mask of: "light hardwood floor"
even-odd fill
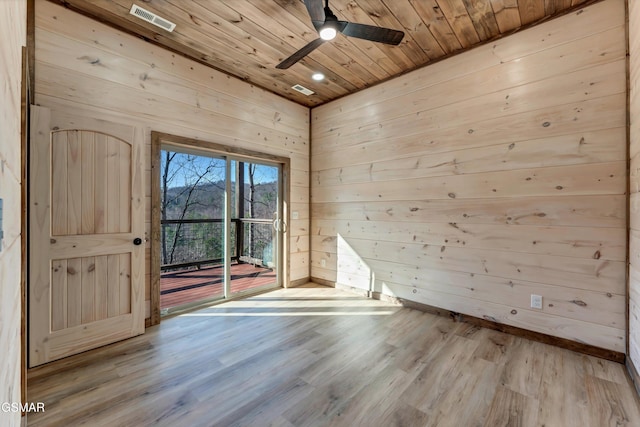
[[[30,402],[45,401],[45,413],[28,415],[29,426],[143,426],[150,425],[173,426],[537,426],[640,426],[640,403],[622,365],[417,311],[365,298],[331,288],[309,285],[299,288],[285,289],[219,305],[165,320],[160,325],[147,329],[147,334],[29,371],[28,396]]]

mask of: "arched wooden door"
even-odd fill
[[[144,216],[142,142],[134,127],[94,120],[75,123],[67,117],[56,117],[50,110],[34,106],[32,120],[30,180],[29,363],[31,367],[143,333],[144,326]]]

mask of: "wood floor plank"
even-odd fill
[[[338,414],[334,416],[329,425],[336,426],[341,426],[347,420],[357,420],[362,425],[373,426],[378,424],[380,419],[390,415],[396,408],[396,402],[400,395],[407,385],[407,374],[391,364],[378,374],[372,382],[358,392]],[[380,403],[374,407],[369,404],[373,401]]]
[[[500,427],[504,426],[515,427],[523,427],[536,425],[537,401],[530,399],[526,396],[511,390],[505,387],[498,387],[488,414],[484,424],[485,427]]]
[[[310,284],[297,288],[283,289],[167,318],[140,336],[29,370],[27,391],[29,402],[45,402],[45,412],[28,414],[28,426],[106,425],[203,426],[430,426],[637,426],[640,419],[640,401],[625,373],[623,365],[580,354],[381,301],[367,299],[344,291]]]
[[[425,426],[429,425],[429,415],[411,406],[405,404],[400,401],[395,406],[393,413],[381,419],[380,420],[380,425],[385,426]]]
[[[502,382],[504,386],[515,392],[534,399],[538,397],[542,376],[545,357],[545,345],[540,343],[531,341],[521,338],[517,338],[514,344],[509,350],[511,354],[506,363],[503,373]]]
[[[481,329],[475,339],[480,341],[479,345],[474,355],[478,357],[496,364],[503,364],[508,356],[507,351],[513,344],[515,337],[510,335],[487,329]]]
[[[502,366],[477,357],[473,356],[468,363],[461,367],[461,373],[444,398],[432,412],[431,426],[446,427],[469,426],[481,426],[492,403],[494,395],[491,391],[496,389],[499,385]]]
[[[545,357],[540,390],[538,397],[539,404],[538,421],[539,425],[572,425],[585,426],[589,425],[588,408],[589,403],[584,382],[584,356],[576,353],[566,352],[567,353],[549,351]],[[564,387],[557,386],[562,383]]]
[[[420,374],[401,397],[403,401],[426,413],[433,413],[446,398],[451,391],[455,382],[460,380],[461,372],[460,368],[466,364],[479,344],[474,341],[453,335],[434,355],[424,366]]]
[[[601,379],[613,382],[623,385],[627,384],[628,380],[628,376],[623,372],[616,369],[616,365],[612,365],[605,360],[595,357],[585,355],[583,358],[585,365],[585,373]]]
[[[626,426],[637,425],[640,420],[640,413],[637,406],[629,405],[629,397],[622,392],[619,384],[588,375],[586,375],[585,381],[590,404],[588,408],[590,415],[590,419],[596,420],[591,424],[601,426]]]

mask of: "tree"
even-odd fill
[[[203,184],[224,189],[224,185],[220,185],[220,177],[224,175],[224,167],[220,159],[206,157],[168,151],[163,151],[162,163],[161,186],[162,195],[161,204],[161,218],[164,222],[169,219],[183,220],[187,218],[192,219],[201,215],[197,207],[203,208],[203,197],[199,197],[202,192]],[[175,229],[169,232],[165,226],[162,227],[161,239],[163,264],[173,264],[176,258],[185,258],[179,252],[181,245],[183,226],[183,222],[178,222]],[[210,242],[207,246],[213,246]],[[182,185],[178,186],[180,180]],[[174,215],[170,215],[173,211]]]
[[[249,194],[248,198],[249,204],[249,218],[255,219],[255,179],[254,177],[256,169],[256,164],[251,163],[247,164],[248,168],[249,182]],[[249,236],[250,248],[249,257],[256,258],[255,242],[256,238],[255,233],[256,224],[251,222],[249,229]]]
[[[162,264],[168,265],[186,262],[193,262],[223,258],[223,233],[219,233],[215,227],[223,226],[224,210],[224,200],[226,189],[226,160],[169,151],[161,151],[161,218],[163,222],[161,238]],[[236,166],[235,188],[236,218],[265,219],[272,219],[277,209],[277,167],[237,161],[231,164]],[[233,238],[234,230],[245,248],[242,253],[236,252],[238,256],[247,256],[251,259],[261,259],[266,256],[270,258],[267,250],[273,239],[270,224],[235,222],[242,227],[230,230]],[[220,222],[183,223],[189,219],[214,219]]]
[[[275,219],[274,215],[277,211],[277,179],[278,175],[276,167],[251,163],[240,163],[239,168],[244,168],[246,165],[246,175],[247,181],[244,201],[247,209],[244,213],[248,219]],[[250,259],[260,259],[264,262],[265,249],[268,248],[272,240],[271,225],[259,224],[251,222],[248,228],[248,237],[247,254]]]

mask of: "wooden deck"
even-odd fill
[[[161,295],[161,309],[174,307],[206,299],[210,299],[223,296],[223,266],[216,266],[197,269],[184,270],[176,272],[167,272],[162,274],[160,283]],[[254,266],[250,264],[236,263],[231,266],[231,292],[236,293],[263,286],[276,281],[276,274],[274,270]]]

